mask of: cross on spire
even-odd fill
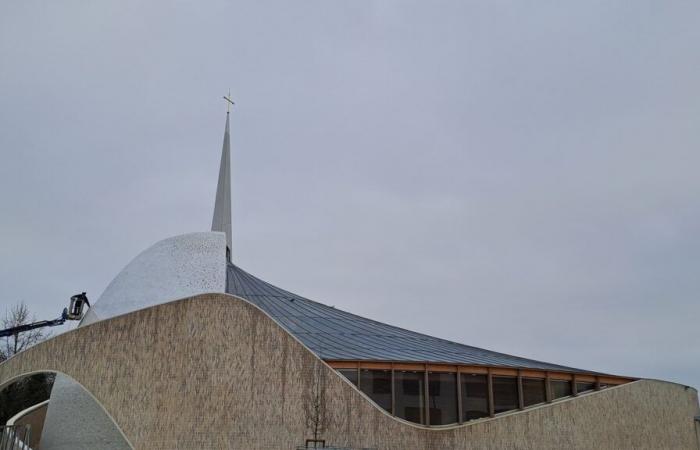
[[[229,88],[228,96],[223,96],[223,99],[227,101],[227,114],[229,114],[231,105],[235,105],[235,103],[231,98],[231,93]]]

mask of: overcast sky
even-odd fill
[[[586,369],[700,385],[700,2],[694,1],[348,1],[247,2],[9,0],[0,6],[0,310],[23,299],[41,320],[58,315],[72,294],[85,290],[94,302],[113,277],[139,252],[164,237],[210,228],[225,115],[224,95],[230,87],[237,104],[232,116],[234,261],[246,270],[293,292],[371,318],[475,346]]]

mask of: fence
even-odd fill
[[[0,426],[0,450],[31,450],[28,443],[29,442],[31,429],[30,425],[12,425],[8,426]]]

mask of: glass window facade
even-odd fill
[[[553,398],[556,399],[572,395],[572,389],[570,381],[560,380],[550,380],[550,384]]]
[[[538,378],[530,372],[527,377],[522,377],[519,382],[517,376],[493,375],[490,384],[488,375],[464,372],[459,373],[415,370],[400,370],[395,367],[409,367],[409,364],[390,365],[395,370],[359,369],[338,369],[336,370],[372,399],[377,405],[396,416],[415,423],[430,425],[446,425],[473,420],[490,416],[492,406],[494,415],[520,409],[520,399],[524,408],[547,402],[547,389],[553,400],[573,395],[573,382],[569,380],[549,379],[549,385],[544,373]],[[578,380],[576,384],[577,393],[584,393],[594,391],[597,383]],[[599,383],[601,389],[609,385],[605,383]],[[579,377],[590,378],[582,373]],[[423,365],[411,364],[417,368]],[[443,365],[447,369],[454,366]],[[517,372],[511,369],[511,373]]]
[[[422,424],[426,424],[424,397],[425,387],[424,372],[410,371],[395,371],[395,415],[409,421]]]
[[[454,423],[458,422],[457,395],[457,378],[455,373],[429,372],[428,376],[429,388],[429,421],[431,425],[440,425]]]
[[[530,406],[545,402],[546,400],[545,380],[536,378],[523,378],[522,380],[523,396],[524,406]]]
[[[578,382],[576,383],[577,393],[583,393],[589,391],[591,391],[595,389],[595,383],[593,382]]]
[[[494,412],[497,414],[503,412],[520,408],[519,407],[517,379],[516,377],[493,377]]]
[[[344,376],[346,378],[352,383],[357,386],[358,384],[358,370],[356,369],[339,369],[338,372]]]
[[[461,383],[462,405],[462,420],[467,421],[489,416],[488,384],[486,375],[460,373]]]
[[[363,369],[360,373],[360,389],[370,397],[379,406],[390,412],[392,403],[391,374],[391,370],[369,370]]]

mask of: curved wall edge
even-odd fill
[[[307,418],[317,384],[323,385],[324,422],[322,437],[331,446],[358,448],[441,450],[445,448],[581,448],[613,449],[626,448],[693,448],[696,443],[693,416],[699,414],[696,392],[670,383],[642,380],[576,398],[468,424],[446,428],[427,428],[408,424],[381,411],[360,392],[258,308],[248,302],[226,294],[205,294],[144,309],[73,330],[35,346],[0,365],[0,384],[21,373],[51,368],[73,377],[100,401],[136,449],[247,448],[294,448],[310,437]]]

